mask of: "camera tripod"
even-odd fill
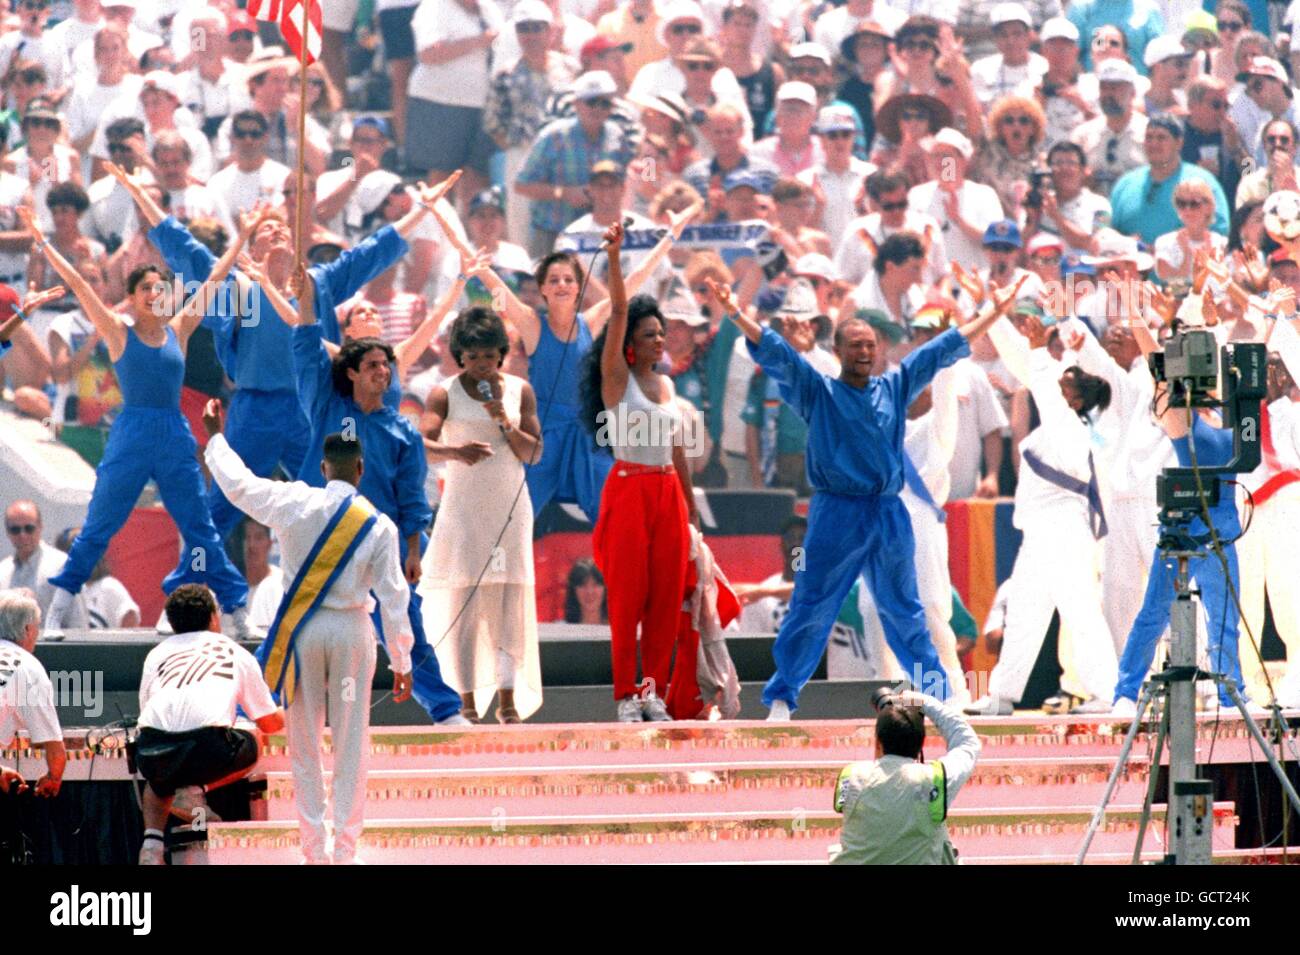
[[[1177,561],[1175,596],[1170,615],[1170,648],[1167,668],[1143,683],[1132,721],[1100,803],[1089,824],[1075,863],[1082,865],[1115,788],[1124,771],[1135,740],[1148,709],[1158,700],[1165,702],[1157,734],[1147,790],[1132,862],[1139,864],[1164,745],[1169,744],[1169,790],[1167,830],[1172,819],[1172,851],[1165,861],[1180,865],[1210,864],[1213,791],[1212,781],[1196,778],[1196,731],[1195,688],[1198,681],[1209,680],[1226,691],[1243,718],[1245,726],[1260,747],[1292,806],[1300,815],[1300,798],[1241,696],[1234,680],[1221,674],[1204,672],[1196,666],[1196,637],[1197,603],[1190,585],[1189,560],[1202,555],[1197,550],[1171,549],[1163,554]],[[1278,739],[1286,739],[1287,728],[1275,703],[1270,714],[1271,726]],[[1287,741],[1294,759],[1300,760],[1293,740]]]

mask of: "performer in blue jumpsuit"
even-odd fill
[[[257,477],[271,477],[279,465],[291,477],[301,472],[311,433],[293,382],[292,329],[278,314],[262,285],[245,281],[236,308],[229,307],[225,288],[204,317],[203,325],[213,330],[219,361],[237,387],[229,406],[226,429],[229,444]],[[314,266],[308,272],[314,282],[316,314],[330,340],[339,341],[335,307],[400,259],[410,249],[405,239],[427,212],[426,206],[416,205],[406,217],[369,237],[331,263]],[[109,170],[128,189],[152,226],[149,237],[170,267],[187,282],[205,282],[217,258],[178,221],[164,212],[132,177],[113,165]],[[268,279],[283,288],[293,264],[292,234],[278,217],[265,220],[251,239],[251,256],[265,268]],[[244,518],[213,482],[209,492],[209,506],[222,539]],[[441,185],[423,198],[433,202],[447,190]],[[232,276],[227,285],[233,288],[239,280]]]
[[[411,424],[383,399],[391,383],[393,355],[390,347],[376,338],[347,343],[332,362],[323,342],[321,325],[305,317],[310,310],[303,308],[305,324],[293,330],[293,355],[300,399],[312,427],[310,451],[297,478],[319,487],[325,484],[320,468],[324,435],[337,432],[358,437],[366,451],[364,473],[358,490],[396,524],[401,538],[401,556],[411,590],[410,620],[415,641],[412,656],[414,675],[413,694],[436,722],[449,725],[465,723],[459,695],[442,680],[438,663],[423,628],[420,598],[415,589],[432,513],[424,491],[427,469],[423,438]],[[384,636],[378,608],[373,616],[381,640]]]
[[[111,429],[84,524],[60,573],[49,581],[58,588],[46,622],[47,630],[61,630],[65,613],[117,531],[123,526],[148,480],[155,480],[167,511],[178,526],[185,544],[185,559],[161,584],[166,594],[187,581],[209,584],[226,613],[239,612],[247,600],[247,583],[227,557],[205,503],[203,480],[196,456],[197,445],[179,405],[186,345],[248,233],[234,239],[211,279],[171,318],[170,285],[159,266],[142,266],[131,272],[127,284],[131,323],[108,309],[70,263],[44,240],[28,209],[18,210],[34,242],[76,297],[108,347],[123,396],[123,407]]]
[[[751,356],[779,385],[782,398],[809,424],[806,469],[814,493],[809,508],[809,522],[788,614],[780,627],[773,650],[776,671],[762,693],[771,720],[785,720],[797,707],[798,697],[823,655],[837,613],[859,574],[867,581],[875,600],[888,644],[917,688],[943,699],[949,692],[944,670],[926,627],[924,609],[918,595],[911,522],[899,495],[904,483],[903,443],[907,409],[938,371],[970,353],[968,341],[982,334],[1013,301],[1019,285],[997,293],[981,315],[959,329],[950,329],[906,356],[899,369],[872,378],[877,346],[875,331],[865,322],[854,318],[839,325],[834,343],[842,371],[836,380],[818,372],[779,336],[735,310],[730,290],[711,282],[715,299],[746,336]]]
[[[1120,712],[1128,712],[1121,700],[1135,702],[1141,685],[1153,663],[1157,643],[1169,625],[1171,606],[1175,596],[1176,561],[1163,559],[1158,549],[1153,556],[1143,604],[1133,623],[1119,665],[1115,697]],[[1238,652],[1238,610],[1230,595],[1220,559],[1212,553],[1189,560],[1189,573],[1199,590],[1207,624],[1208,669],[1234,679],[1244,698],[1246,693],[1241,673]],[[1222,542],[1233,588],[1239,592],[1238,562],[1233,540],[1241,531],[1233,484],[1220,478],[1220,501],[1209,510],[1217,535]],[[1195,442],[1196,462],[1201,468],[1225,464],[1233,458],[1233,436],[1231,431],[1214,427],[1198,415],[1194,416],[1190,440]],[[1193,459],[1184,427],[1170,434],[1180,467],[1190,467]],[[1190,523],[1191,536],[1208,538],[1209,532],[1200,516]],[[1220,687],[1220,707],[1235,707],[1227,693]],[[1166,422],[1171,415],[1186,420],[1186,409],[1172,409],[1166,413]]]

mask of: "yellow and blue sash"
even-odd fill
[[[266,681],[277,703],[287,707],[292,703],[296,687],[298,670],[296,648],[296,639],[356,550],[378,519],[375,509],[366,499],[356,494],[343,502],[322,531],[292,583],[282,598],[273,624],[254,656],[262,666]]]

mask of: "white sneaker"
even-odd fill
[[[788,702],[779,699],[774,701],[769,710],[766,721],[773,722],[790,722],[792,718]]]
[[[142,844],[138,858],[138,865],[165,865],[164,841],[154,838],[148,838]]]
[[[1122,697],[1117,699],[1111,707],[1110,714],[1115,717],[1127,719],[1135,719],[1137,714],[1136,707],[1136,701]]]
[[[1097,715],[1104,714],[1108,715],[1112,713],[1114,705],[1102,698],[1095,697],[1076,706],[1068,712],[1073,715]]]
[[[642,699],[643,718],[647,721],[658,722],[673,721],[666,708],[664,701],[655,694],[651,693]]]
[[[440,726],[454,726],[459,727],[463,726],[467,727],[473,725],[466,717],[459,712],[436,722],[435,725]]]
[[[1012,702],[996,696],[986,695],[975,702],[964,708],[963,712],[969,715],[982,716],[1009,716],[1013,714],[1014,710]]]
[[[617,721],[621,723],[639,723],[644,721],[645,717],[641,699],[636,696],[629,696],[619,701],[617,705]]]

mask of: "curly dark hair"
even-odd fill
[[[1079,391],[1084,406],[1079,412],[1080,416],[1086,415],[1094,409],[1104,411],[1109,405],[1112,397],[1110,384],[1103,378],[1089,374],[1078,365],[1074,365],[1064,371],[1063,378],[1069,378]]]
[[[127,294],[133,294],[148,274],[153,273],[157,274],[165,281],[170,281],[172,274],[164,267],[151,263],[146,263],[137,267],[130,272],[127,279]]]
[[[174,633],[179,634],[208,631],[213,614],[217,612],[217,604],[210,590],[204,585],[191,583],[178,586],[168,597],[165,604],[165,613]]]
[[[368,337],[345,342],[333,360],[331,372],[333,389],[340,395],[347,398],[353,398],[353,384],[347,372],[358,370],[366,354],[371,350],[380,349],[390,364],[395,362],[395,354],[391,346],[378,338]]]
[[[596,339],[588,353],[584,358],[579,381],[583,426],[595,437],[599,429],[601,413],[606,410],[602,398],[602,374],[601,359],[608,333],[608,324]],[[624,350],[631,345],[638,326],[646,320],[653,319],[659,322],[662,327],[666,327],[666,322],[655,299],[647,294],[638,294],[629,301],[627,326],[622,344]]]
[[[504,361],[510,349],[509,338],[503,321],[492,309],[482,306],[475,306],[461,312],[453,324],[449,336],[449,346],[452,356],[460,367],[464,367],[462,357],[465,352],[472,349],[497,349],[500,354],[498,368]]]

